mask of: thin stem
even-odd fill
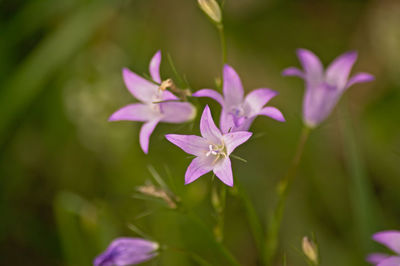
[[[226,186],[224,185],[223,184],[219,192],[218,190],[218,186],[220,186],[219,182],[214,182],[214,184],[212,192],[212,204],[215,210],[217,217],[217,222],[215,227],[214,230],[215,237],[218,242],[223,242],[224,234],[224,214],[226,198]]]
[[[267,228],[266,247],[266,251],[265,258],[267,265],[272,265],[276,252],[278,244],[278,237],[287,198],[289,189],[292,184],[297,172],[298,167],[302,156],[305,144],[309,136],[310,128],[304,127],[302,131],[301,136],[299,140],[296,152],[290,167],[287,173],[284,178],[280,182],[277,188],[278,198],[278,202],[275,208]]]
[[[224,65],[227,61],[227,51],[225,37],[224,31],[224,27],[222,23],[222,22],[218,24],[217,25],[216,23],[219,34],[221,46],[222,56],[222,68]]]

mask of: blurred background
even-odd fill
[[[186,154],[165,140],[165,133],[198,134],[197,122],[181,125],[160,124],[151,138],[149,155],[144,155],[139,146],[138,135],[141,123],[129,122],[107,122],[108,117],[117,109],[134,100],[123,84],[121,69],[126,66],[138,74],[147,73],[149,60],[159,48],[163,54],[161,76],[175,78],[166,55],[171,56],[179,73],[186,76],[193,90],[215,86],[215,78],[220,76],[221,55],[218,33],[198,7],[196,0],[177,0],[0,0],[0,265],[90,265],[95,256],[104,250],[112,239],[119,236],[137,236],[132,224],[161,243],[193,251],[217,265],[229,265],[221,259],[203,232],[185,216],[170,210],[160,203],[134,197],[137,186],[154,181],[151,166],[190,209],[211,227],[215,224],[215,216],[210,203],[211,178],[210,174],[187,186],[183,185],[185,170],[190,161]],[[385,250],[370,239],[372,232],[400,228],[400,0],[225,0],[224,19],[228,51],[228,61],[239,73],[247,91],[260,87],[269,87],[280,93],[270,104],[279,107],[287,118],[287,123],[280,123],[265,117],[257,118],[252,127],[255,137],[234,152],[249,162],[233,161],[233,169],[236,181],[248,195],[264,224],[276,201],[275,187],[291,161],[302,126],[301,113],[303,81],[295,78],[283,78],[280,73],[286,67],[299,65],[295,52],[296,47],[308,48],[320,56],[325,65],[345,51],[358,50],[359,58],[352,72],[367,71],[376,76],[377,81],[352,87],[329,118],[311,134],[295,184],[292,188],[284,217],[278,266],[286,257],[287,265],[307,265],[300,250],[303,235],[315,235],[321,254],[322,265],[367,265],[364,259],[367,252]],[[257,265],[257,250],[245,216],[244,204],[233,191],[228,192],[224,243],[243,265]],[[197,265],[186,253],[168,251],[145,265]],[[211,104],[214,117],[218,118],[220,107],[210,100],[200,99],[199,105]]]

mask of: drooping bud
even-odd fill
[[[308,259],[314,264],[312,265],[319,265],[318,254],[318,249],[315,243],[306,236],[304,236],[302,240],[302,248],[303,252]]]
[[[198,3],[200,7],[206,15],[210,17],[214,22],[219,23],[222,21],[222,16],[220,7],[216,0],[198,0]]]

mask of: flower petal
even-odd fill
[[[125,84],[132,95],[136,98],[143,102],[147,103],[151,103],[153,100],[153,98],[156,93],[158,89],[158,86],[143,78],[134,73],[125,67],[123,70],[123,76]]]
[[[159,68],[160,70],[161,56],[161,52],[159,49],[153,57],[150,62],[149,69],[150,74],[153,80],[158,83],[161,83],[160,73]]]
[[[285,122],[285,119],[283,115],[280,110],[279,110],[275,107],[268,107],[270,106],[263,108],[258,114],[258,115],[262,115],[267,116],[273,119],[281,122]]]
[[[93,263],[95,266],[124,265],[129,265],[141,263],[146,261],[152,258],[158,254],[154,252],[160,247],[157,243],[143,239],[137,238],[118,238],[113,241],[103,253],[96,257]]]
[[[196,115],[196,111],[195,107],[191,104],[187,102],[163,102],[165,103],[160,103],[161,112],[163,116],[161,121],[171,123],[181,123],[189,121],[194,119]]]
[[[327,83],[332,86],[336,86],[340,91],[346,88],[347,81],[352,68],[357,58],[357,52],[352,52],[348,52],[336,58],[328,67],[326,71],[326,76],[325,78]]]
[[[224,102],[224,100],[221,94],[214,90],[210,89],[202,89],[192,94],[192,96],[197,97],[206,97],[214,99],[216,101],[222,106]]]
[[[251,137],[253,133],[252,132],[242,131],[237,131],[239,132],[234,132],[228,133],[224,135],[222,137],[227,150],[227,155],[229,156],[235,149],[237,147],[245,142]]]
[[[282,75],[285,76],[296,76],[302,78],[304,78],[304,73],[299,69],[295,67],[290,67],[288,68],[287,68],[282,71]]]
[[[385,231],[379,232],[373,235],[373,240],[386,246],[398,254],[400,254],[400,231],[396,231],[392,230],[393,231]]]
[[[377,266],[399,266],[400,264],[400,257],[398,256],[392,256],[388,258],[379,263]]]
[[[197,179],[201,176],[209,172],[213,169],[213,157],[211,156],[208,157],[204,156],[200,156],[202,157],[198,157],[194,158],[188,167],[186,172],[185,175],[185,184],[189,184]]]
[[[205,138],[213,144],[220,144],[222,136],[221,132],[220,131],[216,126],[213,120],[209,106],[207,105],[205,108],[201,117],[200,124],[200,129],[202,137]]]
[[[213,170],[214,174],[225,184],[232,187],[233,185],[233,177],[231,165],[231,162],[228,156],[216,164]]]
[[[361,83],[373,81],[375,79],[374,76],[368,73],[358,73],[351,77],[350,79],[347,83],[346,88],[347,88],[357,83]]]
[[[163,101],[174,100],[178,100],[180,99],[171,92],[167,90],[164,90],[162,93],[162,99]]]
[[[274,97],[278,94],[276,91],[270,89],[266,89],[262,88],[261,89],[257,89],[250,92],[245,98],[245,105],[249,107],[250,113],[248,116],[252,116],[254,114],[258,113],[262,108],[265,105]]]
[[[148,121],[153,119],[159,114],[153,110],[150,106],[146,104],[137,103],[135,104],[131,104],[121,108],[115,112],[110,116],[109,121],[118,121],[122,120],[135,121]]]
[[[304,70],[304,74],[307,82],[309,86],[315,86],[319,84],[319,83],[323,81],[323,68],[322,64],[317,56],[312,52],[308,50],[304,49],[298,49],[297,51],[297,55],[301,63]]]
[[[169,134],[165,136],[167,140],[179,147],[184,151],[189,154],[190,154],[197,156],[205,155],[208,150],[209,142],[205,139],[199,136],[193,135],[185,135]]]
[[[236,105],[241,103],[243,99],[244,92],[242,84],[240,78],[236,72],[231,66],[227,65],[225,65],[223,71],[223,92],[226,106]]]
[[[375,265],[378,264],[384,260],[390,257],[389,255],[380,253],[371,253],[373,254],[369,254],[366,259],[368,262]]]
[[[228,112],[224,107],[221,112],[220,119],[220,127],[223,134],[230,132],[235,126],[233,115]]]
[[[146,154],[148,153],[149,141],[150,137],[156,126],[159,122],[159,119],[154,119],[142,125],[140,132],[140,145],[144,153]]]

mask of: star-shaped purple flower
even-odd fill
[[[124,237],[113,240],[106,250],[101,254],[95,258],[94,263],[93,261],[94,266],[125,266],[129,265],[138,264],[149,260],[158,255],[157,251],[159,247],[158,243],[143,239],[139,238],[131,238]]]
[[[159,122],[176,123],[180,123],[192,120],[195,116],[195,109],[192,104],[185,102],[177,102],[178,98],[170,92],[160,87],[162,82],[159,71],[161,60],[161,53],[159,50],[151,60],[149,70],[154,83],[147,80],[132,72],[126,68],[123,69],[123,76],[125,84],[132,95],[141,102],[128,105],[120,109],[110,116],[109,121],[117,121],[124,120],[145,122],[140,131],[140,144],[143,151],[147,154],[148,152],[149,140],[152,133],[156,126]]]
[[[181,148],[185,152],[196,156],[187,169],[185,176],[185,184],[189,184],[208,172],[213,171],[216,176],[224,183],[229,186],[233,186],[233,179],[231,163],[229,156],[235,149],[238,146],[245,142],[251,137],[252,133],[245,131],[232,132],[224,134],[217,128],[213,120],[209,107],[206,106],[201,117],[200,126],[201,136],[191,135],[180,135],[170,134],[165,137],[171,142]]]
[[[223,133],[239,131],[247,131],[250,127],[255,118],[259,115],[267,116],[279,121],[284,122],[285,120],[281,112],[276,107],[264,107],[271,99],[277,95],[277,92],[270,89],[261,88],[251,91],[245,98],[243,87],[240,78],[234,69],[230,65],[225,65],[223,71],[223,96],[214,90],[208,89],[203,89],[196,92],[191,96],[200,97],[208,97],[217,101],[222,107],[220,122],[220,127]]]
[[[298,76],[305,80],[306,89],[303,102],[303,119],[306,125],[312,128],[318,125],[327,118],[337,103],[344,91],[351,86],[358,83],[368,82],[374,80],[373,76],[367,73],[358,73],[349,79],[349,75],[354,64],[357,58],[357,52],[348,52],[343,54],[337,58],[329,65],[325,72],[322,64],[317,56],[309,50],[303,49],[298,49],[297,54],[304,71],[294,67],[287,68],[283,72],[283,76]]]
[[[392,255],[377,253],[370,254],[367,258],[367,261],[375,265],[380,266],[400,266],[400,231],[396,231],[385,231],[379,232],[373,235],[373,239],[377,242],[383,244],[396,253],[396,255]]]

